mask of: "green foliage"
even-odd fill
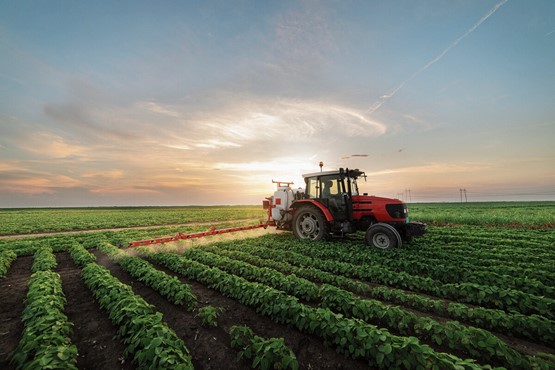
[[[125,352],[126,356],[131,354],[138,367],[142,369],[157,369],[161,368],[178,369],[193,369],[189,352],[184,343],[164,321],[161,313],[154,311],[153,306],[149,304],[140,297],[134,294],[131,288],[112,276],[107,269],[94,263],[88,263],[83,270],[83,279],[103,309],[107,311],[110,319],[118,328],[118,334],[127,346]]]
[[[450,227],[430,226],[427,234],[405,247],[385,251],[367,248],[362,241],[363,235],[355,234],[339,242],[305,243],[293,239],[289,233],[200,247],[185,252],[183,257],[161,253],[150,254],[147,247],[141,253],[152,262],[162,264],[227,296],[278,322],[319,337],[328,345],[346,356],[364,360],[373,368],[481,368],[476,362],[437,352],[419,340],[490,365],[511,368],[544,369],[555,368],[554,356],[540,353],[531,356],[518,353],[489,331],[506,334],[551,346],[555,340],[555,232],[549,227],[553,213],[541,216],[546,222],[536,224],[538,229],[522,228],[529,221],[518,218],[524,214],[530,215],[532,220],[547,209],[539,204],[519,205],[495,204],[506,216],[494,215],[495,208],[476,205],[461,207],[452,203],[450,214],[441,219],[429,221],[418,216],[420,205],[411,205],[411,218],[437,225],[458,224]],[[34,270],[48,270],[56,267],[54,252],[67,250],[79,266],[93,275],[94,257],[85,248],[98,248],[138,280],[154,288],[172,302],[194,311],[197,302],[188,285],[160,271],[141,258],[129,256],[114,245],[126,245],[128,241],[171,235],[178,231],[189,232],[206,230],[206,225],[192,225],[185,227],[162,227],[146,230],[110,231],[14,240],[0,240],[0,278],[4,275],[16,256],[35,254]],[[174,336],[164,334],[169,329],[158,312],[130,290],[112,282],[113,278],[99,273],[97,300],[108,312],[139,368],[177,368],[191,364],[178,353],[189,356]],[[259,338],[265,345],[241,347],[241,356],[258,355],[259,359],[254,366],[276,368],[280,362],[270,359],[263,361],[266,352],[256,352],[265,349],[278,353],[284,342]],[[405,307],[460,321],[439,321],[416,315]],[[257,337],[245,329],[237,330],[238,341]],[[72,358],[72,348],[70,344],[55,355],[61,358]],[[32,368],[50,364],[48,355],[44,355]],[[31,363],[34,349],[27,347],[28,356],[21,361]],[[436,218],[443,210],[433,207],[429,218]],[[160,220],[169,220],[183,210],[175,208],[176,214],[166,219],[156,210]],[[211,209],[202,208],[206,218],[219,217],[208,214]],[[100,227],[102,222],[91,222],[86,228]],[[58,298],[51,298],[53,306],[59,307]],[[403,307],[385,305],[383,301],[398,304]],[[230,227],[244,221],[230,221]],[[22,356],[21,348],[13,357]],[[511,227],[490,227],[503,224]],[[69,223],[60,228],[72,228]]]
[[[388,306],[379,301],[361,299],[346,291],[329,285],[324,284],[320,289],[322,305],[342,313],[349,317],[355,317],[378,324],[380,326],[394,329],[403,335],[413,335],[423,340],[428,340],[438,345],[446,345],[453,350],[462,350],[471,355],[476,359],[512,368],[530,366],[527,361],[519,353],[512,349],[504,342],[486,330],[465,326],[455,321],[450,321],[442,324],[428,317],[419,317],[415,314],[399,307]]]
[[[67,318],[63,311],[66,301],[62,291],[61,277],[56,273],[51,271],[38,271],[32,275],[28,285],[29,289],[22,317],[24,328],[22,336],[18,345],[11,357],[11,362],[19,369],[77,369],[77,348],[71,342],[70,337],[73,325]]]
[[[254,240],[242,241],[231,243],[221,243],[209,246],[202,246],[202,250],[240,260],[259,266],[271,267],[283,273],[294,273],[314,281],[330,284],[353,292],[370,296],[374,298],[408,306],[424,312],[430,312],[466,322],[482,328],[508,333],[518,337],[550,345],[555,339],[555,322],[538,315],[525,315],[515,312],[508,313],[501,310],[478,307],[473,307],[459,303],[445,303],[444,301],[388,287],[375,287],[371,288],[367,285],[340,275],[336,275],[316,268],[311,265],[312,259],[302,254],[279,249],[266,247],[269,237]],[[283,244],[272,243],[271,246]],[[400,254],[397,259],[403,258]],[[294,263],[301,265],[295,267]]]
[[[471,360],[463,360],[451,355],[436,352],[426,345],[421,345],[416,338],[395,336],[384,330],[358,319],[345,317],[326,308],[315,308],[299,303],[297,299],[275,289],[258,283],[250,282],[240,277],[229,274],[217,268],[211,268],[198,262],[176,255],[158,252],[149,254],[146,257],[153,262],[162,264],[175,271],[219,291],[224,295],[236,299],[241,303],[254,308],[260,314],[271,317],[275,322],[290,325],[303,332],[321,337],[325,343],[335,347],[337,351],[353,358],[366,360],[372,366],[383,368],[405,367],[412,368],[419,367],[449,369],[476,369],[480,367]]]
[[[118,264],[131,275],[143,283],[155,290],[174,304],[186,306],[187,310],[192,311],[198,304],[197,298],[193,293],[189,285],[182,283],[179,279],[155,268],[149,263],[138,257],[129,256],[127,253],[107,242],[101,242],[97,244],[97,248]]]
[[[200,248],[193,248],[185,251],[184,256],[204,264],[217,267],[223,270],[245,278],[263,283],[292,294],[308,301],[313,301],[317,298],[318,290],[317,286],[313,283],[305,279],[296,276],[292,274],[285,275],[273,269],[265,267],[257,267],[244,262],[231,259],[227,257],[216,255],[212,253],[206,252]]]
[[[32,268],[32,272],[43,271],[49,271],[55,268],[57,265],[56,257],[53,253],[52,248],[48,247],[38,248],[34,255],[34,262]]]
[[[73,260],[79,267],[85,267],[88,263],[92,263],[96,261],[96,257],[92,254],[87,251],[81,244],[75,242],[67,249],[70,255]]]
[[[3,251],[0,255],[0,279],[4,277],[6,274],[13,261],[17,258],[17,254],[14,252],[10,250],[5,250],[7,251]]]
[[[538,314],[550,319],[555,318],[555,300],[541,296],[537,296],[514,289],[505,289],[494,286],[469,283],[446,284],[426,276],[414,275],[401,271],[395,271],[375,262],[366,262],[371,260],[380,253],[389,255],[389,251],[384,251],[366,248],[362,243],[353,244],[345,243],[319,243],[317,249],[311,244],[290,239],[285,241],[281,240],[275,247],[295,254],[289,255],[286,261],[300,266],[308,265],[330,273],[337,274],[366,281],[375,284],[379,284],[397,288],[420,292],[443,298],[450,299],[496,309],[519,312],[527,315]],[[406,249],[392,250],[392,258],[403,259],[402,253],[411,254],[410,250]],[[266,241],[273,239],[269,237]]]
[[[128,207],[92,208],[6,209],[0,210],[0,235],[50,232],[55,231],[86,230],[105,228],[178,224],[189,222],[214,222],[258,218],[264,218],[265,214],[261,207],[255,206],[213,206],[207,207],[196,206],[192,207]]]
[[[519,227],[538,227],[553,228],[555,225],[555,202],[551,201],[542,201],[540,202],[482,202],[460,203],[421,203],[409,205],[411,218],[423,222],[442,225],[449,224],[484,225],[506,226]]]
[[[206,306],[199,308],[195,317],[200,318],[203,326],[210,327],[217,327],[217,319],[221,313],[225,312],[225,309],[222,307]]]
[[[287,369],[298,370],[298,363],[295,355],[291,349],[285,345],[284,338],[271,338],[267,339],[254,335],[253,331],[247,326],[231,326],[230,332],[231,347],[239,350],[238,357],[239,359],[244,357],[248,359],[252,360],[252,368],[267,370],[273,369],[278,370],[283,370]]]

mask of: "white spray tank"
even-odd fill
[[[278,224],[291,221],[292,219],[292,215],[290,211],[293,201],[297,199],[301,199],[304,192],[301,188],[297,189],[292,189],[291,186],[294,182],[284,182],[271,180],[272,182],[277,184],[277,189],[272,197],[272,202],[271,217]]]

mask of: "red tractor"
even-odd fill
[[[277,182],[277,189],[272,197],[268,197],[264,202],[264,208],[268,210],[268,221],[275,224],[280,229],[291,230],[298,239],[321,240],[365,230],[365,244],[383,249],[399,247],[404,243],[409,243],[413,237],[423,235],[426,230],[426,224],[417,222],[409,222],[407,206],[400,200],[359,194],[357,183],[357,178],[366,177],[365,173],[357,169],[352,170],[340,168],[339,170],[313,173],[303,175],[306,185],[305,189],[292,189],[289,182]]]

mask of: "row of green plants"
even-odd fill
[[[0,254],[3,254],[9,251],[15,253],[17,257],[24,256],[30,256],[34,254],[38,248],[45,247],[49,245],[46,241],[40,241],[35,238],[32,238],[36,240],[6,240],[0,241]]]
[[[539,315],[526,315],[516,312],[508,313],[502,310],[471,306],[460,303],[444,301],[416,294],[408,293],[402,290],[383,287],[374,287],[367,294],[373,298],[399,304],[424,312],[428,312],[447,317],[500,333],[508,334],[535,342],[550,345],[555,341],[555,322]]]
[[[243,261],[262,267],[269,267],[286,274],[295,274],[316,282],[330,284],[363,295],[416,309],[423,312],[429,312],[465,322],[486,329],[509,334],[536,342],[551,345],[555,339],[555,322],[538,315],[527,316],[519,313],[507,313],[501,310],[490,309],[481,307],[472,307],[459,303],[449,302],[420,295],[408,293],[402,290],[385,287],[373,287],[355,280],[323,271],[308,265],[298,267],[283,261],[290,257],[296,257],[283,251],[258,246],[251,242],[243,242],[241,243],[222,243],[215,245],[202,246],[202,249],[216,254]]]
[[[481,244],[470,238],[467,241],[454,243],[447,243],[440,241],[428,241],[422,244],[420,240],[415,241],[408,250],[407,255],[419,255],[430,258],[439,258],[448,257],[448,259],[464,260],[471,264],[478,266],[498,266],[511,267],[515,265],[522,269],[527,269],[532,268],[538,265],[542,268],[552,268],[545,259],[553,255],[551,251],[541,251],[538,247],[534,247],[528,250],[519,245],[512,245],[505,248],[501,247],[501,240],[494,246]]]
[[[323,246],[321,258],[333,258],[340,257],[347,258],[346,262],[354,262],[363,261],[367,263],[390,260],[404,262],[408,265],[413,261],[419,262],[433,266],[438,264],[450,267],[457,281],[466,281],[461,279],[476,273],[484,273],[479,277],[484,277],[487,272],[494,272],[500,275],[514,276],[513,281],[517,281],[520,286],[526,287],[528,283],[524,277],[532,277],[547,285],[552,286],[551,281],[555,279],[555,266],[549,263],[553,257],[553,251],[547,251],[539,257],[537,249],[529,253],[524,253],[521,248],[516,246],[505,250],[500,250],[500,242],[494,247],[484,247],[476,246],[473,239],[469,244],[473,247],[453,247],[431,240],[430,236],[426,235],[422,238],[415,240],[410,247],[385,251],[365,248],[357,239],[353,242],[329,243]],[[505,276],[503,281],[499,281],[495,284],[503,286],[510,280]],[[435,271],[422,269],[418,272],[429,275]],[[449,280],[449,274],[437,276],[438,279]],[[335,255],[336,250],[343,252],[339,257]],[[550,276],[547,281],[543,277],[547,272]],[[532,257],[535,259],[529,262],[523,262]],[[530,289],[536,289],[533,282]],[[464,268],[457,266],[464,263]]]
[[[158,292],[172,303],[178,305],[182,305],[189,311],[193,311],[198,305],[197,297],[193,293],[190,286],[181,282],[177,277],[169,275],[155,268],[149,263],[138,257],[130,256],[118,248],[106,242],[97,243],[97,249],[106,254],[112,260],[121,266],[127,272],[135,278]]]
[[[471,263],[478,262],[477,266],[486,265],[490,265],[510,267],[515,263],[521,268],[532,268],[538,265],[543,269],[545,267],[552,269],[545,259],[553,256],[552,247],[543,248],[536,246],[528,248],[523,247],[520,243],[510,243],[496,240],[492,237],[487,243],[481,242],[469,236],[466,241],[448,242],[441,240],[435,240],[430,235],[430,239],[424,240],[415,240],[408,252],[408,255],[415,254],[433,258],[435,252],[444,255],[448,255],[454,258],[465,260]],[[496,244],[489,244],[493,240]]]
[[[435,251],[416,253],[407,252],[403,254],[398,251],[391,253],[384,253],[380,256],[386,263],[390,260],[400,259],[399,265],[408,265],[415,273],[420,273],[445,282],[455,282],[462,281],[510,287],[533,294],[555,296],[553,287],[555,280],[555,268],[547,265],[528,263],[524,264],[519,262],[516,258],[511,262],[499,262],[499,260],[481,258],[481,253],[477,252],[468,257],[457,256],[444,249],[438,247]],[[433,266],[442,266],[442,271],[437,271]],[[452,275],[442,272],[449,271]],[[390,267],[395,267],[394,262]],[[410,267],[413,262],[415,266]]]
[[[69,247],[68,251],[76,264],[83,269],[83,279],[103,309],[107,311],[112,322],[118,326],[118,335],[123,341],[127,345],[125,355],[132,355],[135,362],[139,368],[146,369],[162,368],[181,369],[193,369],[188,349],[175,333],[163,320],[163,316],[139,296],[134,294],[131,287],[120,282],[117,278],[113,277],[107,269],[95,263],[96,257],[92,254],[81,244],[75,242]],[[98,241],[97,237],[90,240]]]
[[[329,273],[307,265],[300,267],[283,261],[281,257],[282,252],[262,247],[247,243],[219,243],[214,245],[205,245],[200,248],[204,251],[209,252],[222,256],[225,256],[235,260],[240,260],[259,267],[267,267],[288,275],[293,274],[317,283],[325,283],[340,287],[358,293],[363,294],[367,293],[370,289],[368,285],[359,281],[342,276]]]
[[[41,248],[34,254],[33,273],[28,283],[28,291],[25,301],[25,306],[22,316],[24,327],[21,339],[11,356],[11,362],[18,369],[77,369],[78,352],[76,346],[70,341],[73,325],[68,319],[64,312],[64,307],[66,303],[66,299],[63,293],[60,275],[50,270],[56,266],[55,258],[50,248]]]
[[[446,236],[453,240],[459,240],[463,241],[472,238],[480,238],[484,243],[488,243],[489,238],[501,241],[503,245],[512,246],[521,246],[526,248],[531,247],[544,248],[553,242],[553,229],[543,229],[531,228],[519,229],[503,227],[484,227],[476,226],[460,225],[456,227],[431,227],[429,231],[433,231],[432,236]],[[489,242],[493,246],[493,242]]]
[[[486,330],[465,326],[456,321],[449,321],[440,323],[428,317],[419,317],[415,314],[398,307],[386,305],[379,301],[358,298],[351,293],[336,287],[325,284],[320,288],[320,294],[322,305],[340,312],[348,317],[356,317],[383,327],[394,328],[400,335],[413,335],[424,341],[429,341],[438,345],[444,345],[455,351],[468,354],[478,360],[512,369],[519,368],[529,369],[536,368],[548,368],[555,365],[533,356],[523,356],[493,334]]]
[[[472,283],[444,284],[431,278],[412,275],[405,272],[393,271],[378,265],[368,264],[357,264],[354,256],[360,252],[346,251],[338,248],[332,243],[319,243],[318,248],[314,248],[310,243],[290,240],[273,243],[273,248],[297,252],[308,258],[311,265],[329,272],[389,286],[421,292],[444,298],[491,308],[500,309],[507,311],[516,311],[527,315],[538,314],[550,319],[555,319],[555,300],[540,296],[533,295],[512,289],[505,289],[494,286],[489,286]],[[292,259],[287,262],[298,264],[303,262]],[[270,242],[274,238],[268,237],[265,242]]]
[[[43,271],[49,271],[54,269],[57,265],[56,258],[51,247],[43,247],[36,250],[34,254],[34,261],[32,267],[32,272]]]
[[[221,269],[242,277],[248,280],[254,280],[290,294],[307,301],[316,301],[318,298],[318,287],[313,283],[306,279],[298,277],[293,274],[283,274],[273,269],[265,267],[258,267],[239,261],[216,255],[198,248],[193,248],[185,251],[184,256],[188,258],[199,262],[206,265],[215,266]]]
[[[527,361],[517,352],[508,347],[504,342],[487,331],[462,325],[457,322],[449,322],[442,324],[430,318],[419,318],[415,314],[398,307],[392,307],[375,300],[364,300],[356,297],[351,293],[342,289],[325,284],[319,289],[314,283],[310,283],[311,290],[314,291],[309,300],[320,302],[323,306],[350,317],[356,317],[365,321],[385,327],[404,335],[412,335],[424,340],[428,340],[438,345],[447,344],[451,349],[468,353],[476,359],[511,367],[519,366],[530,368],[524,365]],[[280,281],[285,277],[294,275],[286,275],[266,267],[257,267],[241,261],[203,251],[203,247],[187,250],[183,256],[212,267],[216,267],[251,281],[259,282],[276,289],[281,289]],[[293,284],[286,292],[298,298],[307,299],[304,293],[306,289],[295,290]]]
[[[395,271],[403,271],[413,275],[426,276],[443,283],[457,283],[462,282],[496,286],[518,290],[530,294],[555,298],[555,288],[544,283],[527,275],[520,275],[497,273],[497,266],[490,266],[480,269],[463,259],[459,258],[457,263],[449,262],[442,258],[441,253],[436,253],[432,259],[421,254],[402,253],[405,249],[391,253],[382,253],[378,250],[365,250],[357,253],[353,252],[346,262],[366,263],[368,265],[376,265],[385,267]],[[541,271],[537,267],[534,271]]]
[[[288,370],[286,369],[296,370],[299,368],[297,359],[294,353],[285,343],[283,338],[265,338],[255,335],[251,328],[247,326],[232,326],[229,331],[231,347],[239,351],[238,355],[238,359],[246,358],[252,361],[252,368],[264,370]]]
[[[85,249],[84,246],[77,242],[73,242],[68,248],[68,252],[70,256],[77,266],[81,268],[85,267],[87,264],[96,262],[96,257]]]
[[[537,267],[540,271],[545,271],[553,273],[555,270],[547,261],[553,256],[552,247],[548,250],[542,250],[536,246],[527,249],[518,244],[505,246],[499,240],[494,246],[478,242],[470,237],[466,241],[449,243],[439,240],[426,240],[425,243],[421,240],[417,240],[408,248],[403,250],[408,250],[404,255],[409,256],[414,255],[431,258],[441,258],[445,257],[449,260],[463,260],[474,266],[516,267],[523,269],[533,269]]]
[[[399,337],[356,318],[346,318],[325,308],[314,308],[298,302],[297,298],[262,284],[249,281],[245,279],[208,266],[175,254],[157,252],[144,255],[152,262],[161,264],[178,273],[218,291],[224,295],[236,299],[241,303],[255,309],[258,313],[272,318],[275,322],[290,325],[303,332],[320,336],[326,344],[334,346],[338,352],[356,359],[364,359],[371,366],[382,368],[402,368],[473,369],[483,368],[471,360],[463,360],[453,355],[436,352],[427,345],[422,345],[415,337]]]
[[[133,293],[131,287],[122,283],[116,278],[111,275],[108,269],[93,262],[89,262],[82,270],[83,280],[103,309],[108,312],[109,318],[118,328],[118,335],[126,346],[125,355],[131,355],[138,368],[143,369],[158,369],[162,368],[177,369],[193,369],[190,354],[184,343],[165,322],[161,313],[154,310],[153,306],[149,304],[141,297]]]
[[[8,250],[0,252],[0,279],[4,277],[9,269],[9,268],[13,262],[17,257],[16,253],[10,250]]]

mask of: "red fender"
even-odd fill
[[[297,208],[305,204],[311,204],[320,209],[328,222],[332,222],[334,220],[328,208],[327,208],[322,204],[314,200],[309,199],[305,199],[303,200],[296,200],[292,205],[292,207],[296,209]]]

